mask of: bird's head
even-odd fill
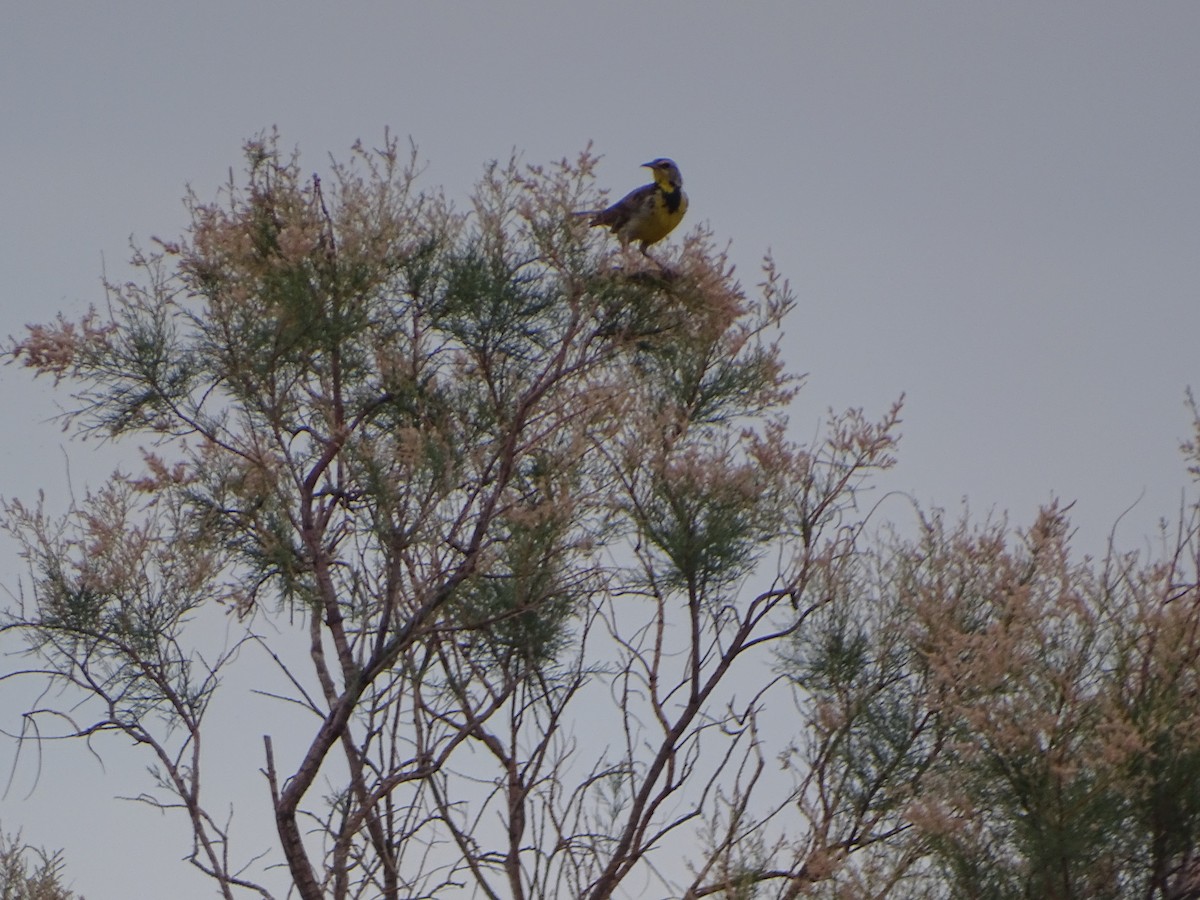
[[[656,184],[668,191],[673,191],[682,187],[682,178],[678,167],[671,159],[659,158],[642,165],[652,170]]]

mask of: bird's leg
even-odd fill
[[[674,281],[678,276],[678,272],[670,266],[648,252],[647,248],[643,246],[641,250],[642,255],[656,266],[660,275],[664,281]]]
[[[657,258],[650,254],[647,247],[644,244],[641,248],[641,252],[644,257],[652,262],[661,270],[666,270],[664,264]]]

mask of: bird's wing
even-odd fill
[[[632,216],[645,207],[651,200],[657,189],[656,184],[647,184],[632,191],[620,200],[603,210],[595,213],[589,224],[593,226],[607,226],[614,229],[620,228],[630,220]]]

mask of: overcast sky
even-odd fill
[[[898,469],[885,482],[927,504],[1009,512],[1021,524],[1054,495],[1074,502],[1080,549],[1097,550],[1122,511],[1136,503],[1116,533],[1123,545],[1144,546],[1158,517],[1174,515],[1188,481],[1177,447],[1190,430],[1183,392],[1200,377],[1200,2],[1181,2],[761,2],[426,3],[114,2],[8,3],[0,27],[0,337],[102,300],[100,269],[121,275],[130,237],[173,236],[186,224],[181,198],[188,183],[205,199],[240,161],[241,142],[274,125],[314,171],[355,142],[379,140],[385,127],[413,138],[427,164],[426,183],[464,196],[487,162],[519,150],[531,164],[571,156],[594,140],[602,184],[618,195],[646,179],[638,164],[663,155],[679,162],[692,204],[684,227],[705,220],[731,246],[740,277],[753,285],[760,256],[770,247],[800,298],[786,332],[790,365],[810,376],[793,414],[798,436],[809,436],[826,407],[862,406],[877,416],[902,391],[908,395]],[[147,810],[108,799],[138,790],[140,765],[108,752],[104,770],[85,754],[56,747],[47,750],[35,793],[26,760],[0,810],[3,827],[67,852],[69,872],[89,900],[211,896],[209,885],[175,861],[187,851],[181,832]],[[67,465],[76,488],[107,473],[112,456],[68,442],[53,423],[54,391],[15,368],[0,369],[0,495],[64,499]],[[15,730],[20,706],[0,691],[0,728]],[[22,568],[10,554],[0,557],[0,582],[11,590]],[[149,860],[147,879],[131,893],[126,873]]]

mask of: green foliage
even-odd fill
[[[447,621],[454,629],[461,629],[460,644],[467,652],[517,679],[551,666],[568,645],[580,591],[572,582],[572,552],[565,542],[569,539],[565,512],[543,498],[539,504],[527,507],[518,516],[511,518],[497,534],[497,562],[485,572],[462,583],[446,610]]]
[[[733,469],[716,457],[690,456],[670,465],[654,483],[641,508],[646,535],[670,562],[668,583],[678,588],[691,588],[702,591],[723,586],[744,576],[752,564],[765,536],[773,534],[774,523],[766,506],[756,470],[749,467]]]

